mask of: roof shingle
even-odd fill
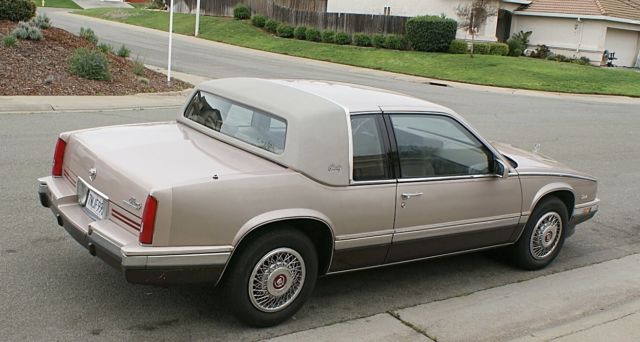
[[[518,10],[522,12],[534,12],[553,13],[568,14],[585,15],[608,16],[634,20],[640,20],[640,0],[534,0],[531,4]]]

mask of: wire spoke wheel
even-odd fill
[[[249,279],[248,290],[249,297],[254,307],[263,312],[274,312],[279,311],[287,307],[294,301],[301,291],[304,285],[306,268],[303,257],[296,251],[290,248],[278,248],[269,252],[256,263],[251,274]]]
[[[563,227],[561,215],[553,211],[545,214],[537,221],[530,238],[529,247],[530,252],[533,258],[538,260],[546,258],[553,253],[559,244],[561,238]]]

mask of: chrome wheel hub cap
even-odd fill
[[[303,286],[305,278],[305,266],[304,261],[300,254],[294,250],[289,248],[280,248],[271,251],[264,256],[261,260],[257,262],[250,276],[248,289],[250,298],[253,305],[258,309],[264,312],[275,312],[283,309],[292,303],[299,294]]]
[[[530,242],[530,252],[535,259],[544,259],[554,252],[559,242],[562,231],[562,220],[559,214],[555,212],[549,212],[542,216],[538,221],[533,230]]]

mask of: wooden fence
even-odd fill
[[[368,33],[405,34],[405,24],[409,17],[345,13],[327,13],[327,0],[201,0],[201,14],[213,16],[233,16],[233,8],[238,4],[244,4],[251,8],[252,14],[259,13],[273,19],[294,26],[303,26],[314,27],[323,30],[341,31],[351,33],[361,32]],[[182,13],[195,13],[197,0],[175,0],[175,11]]]

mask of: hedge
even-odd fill
[[[353,43],[358,46],[368,47],[372,45],[372,41],[371,37],[367,34],[363,33],[357,33],[353,35]]]
[[[385,43],[385,36],[381,34],[374,34],[372,38],[372,45],[377,48],[383,48]]]
[[[8,20],[16,22],[23,21],[28,21],[35,16],[36,10],[35,3],[30,0],[0,0],[0,20]]]
[[[279,37],[286,38],[293,38],[294,34],[294,28],[288,25],[284,24],[280,24],[277,28],[276,30]]]
[[[495,42],[489,44],[490,49],[489,54],[494,55],[507,56],[509,53],[509,47],[507,44],[501,43],[495,43]]]
[[[468,45],[467,41],[461,40],[453,40],[450,45],[449,52],[455,54],[464,54],[468,52]]]
[[[418,16],[408,20],[406,24],[406,37],[412,48],[420,51],[443,52],[448,51],[451,43],[455,38],[457,27],[457,23],[455,20],[438,16]]]
[[[266,31],[272,33],[276,33],[279,24],[277,21],[270,19],[268,20],[267,20],[264,27]]]
[[[257,27],[262,28],[264,27],[267,20],[267,18],[263,15],[259,14],[255,14],[251,19],[252,24]]]
[[[407,49],[408,45],[406,38],[404,36],[396,35],[388,35],[385,37],[384,48],[388,49],[403,50]]]
[[[306,34],[307,28],[303,26],[295,28],[294,33],[294,37],[297,39],[301,40],[305,40],[306,38]]]
[[[251,10],[247,6],[240,4],[239,4],[234,8],[233,12],[234,18],[238,20],[243,20],[250,19],[251,15]]]
[[[327,43],[334,43],[335,41],[335,33],[334,31],[326,30],[321,33],[321,38],[322,42]]]
[[[316,42],[320,42],[321,40],[321,35],[320,31],[314,28],[307,28],[305,35],[306,36],[306,40]]]
[[[335,43],[341,45],[347,45],[351,44],[352,40],[352,38],[350,34],[343,32],[337,32],[335,36]]]

